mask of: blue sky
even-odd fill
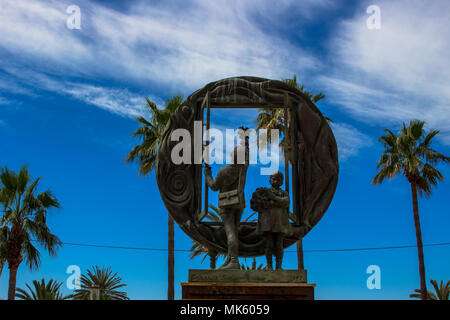
[[[317,105],[333,121],[332,128],[338,143],[341,169],[337,191],[328,211],[319,223],[304,239],[305,261],[309,281],[317,284],[317,299],[407,299],[412,290],[419,287],[417,252],[415,248],[372,251],[328,252],[306,252],[310,250],[413,245],[415,238],[409,185],[400,177],[380,186],[370,185],[381,150],[377,140],[385,127],[396,131],[402,122],[415,118],[427,120],[427,127],[442,130],[434,148],[450,155],[450,67],[448,38],[450,6],[449,1],[332,1],[326,0],[288,1],[183,1],[64,1],[21,1],[3,0],[0,4],[0,165],[16,170],[28,163],[31,175],[42,177],[40,189],[50,188],[62,203],[62,209],[51,212],[48,223],[63,242],[167,249],[167,215],[152,174],[145,178],[137,176],[137,165],[123,163],[124,157],[136,142],[129,136],[138,127],[133,118],[143,113],[144,98],[148,97],[161,106],[172,94],[181,93],[186,97],[209,82],[232,76],[249,75],[275,79],[287,78],[295,74],[309,90],[326,93],[327,98]],[[29,272],[24,265],[19,268],[18,286],[43,277],[66,281],[68,265],[78,265],[83,270],[93,265],[110,266],[128,283],[127,291],[132,299],[162,299],[166,298],[167,258],[166,252],[80,247],[65,245],[54,259],[43,253],[40,271]],[[450,183],[441,183],[430,200],[419,199],[424,244],[448,242]],[[450,246],[424,247],[427,279],[450,279]],[[176,255],[176,298],[181,297],[180,282],[187,281],[187,269],[208,267],[199,260],[190,261],[187,252],[179,251]],[[381,11],[381,30],[369,30],[366,25],[368,5],[378,5]],[[254,114],[244,110],[241,117],[217,116],[217,125],[235,128],[245,118],[250,125]],[[377,264],[381,270],[381,290],[368,290],[366,268]],[[81,30],[66,28],[67,8],[77,4],[81,10]],[[176,227],[176,249],[189,249],[191,240]],[[284,268],[296,268],[295,248],[288,248]],[[0,279],[0,297],[6,297],[8,274],[6,267]],[[250,192],[265,180],[255,179],[246,185]],[[446,178],[450,176],[450,167],[439,167]]]

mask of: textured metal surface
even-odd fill
[[[307,279],[306,270],[279,270],[275,271],[263,270],[215,270],[193,269],[189,269],[189,282],[232,283],[306,283]]]

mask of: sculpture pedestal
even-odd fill
[[[185,283],[181,283],[182,287],[182,299],[191,299],[238,300],[242,299],[253,300],[314,300],[314,290],[315,284],[310,284],[306,283],[306,270],[284,270],[276,271],[254,270],[189,270],[189,282]]]

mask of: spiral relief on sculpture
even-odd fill
[[[193,187],[192,178],[188,176],[186,171],[178,169],[171,172],[167,175],[166,181],[165,194],[170,201],[174,203],[178,203],[180,204],[184,203],[189,200],[192,194]]]

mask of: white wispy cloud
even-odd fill
[[[357,155],[360,149],[365,147],[369,147],[373,144],[371,138],[354,127],[348,124],[344,123],[338,123],[334,122],[330,124],[333,131],[338,147],[338,153],[340,161],[344,161],[353,156]]]
[[[132,117],[140,116],[145,114],[144,109],[144,104],[145,102],[142,96],[137,95],[130,93],[127,89],[121,90],[84,84],[76,84],[72,83],[67,85],[63,88],[63,92],[70,95],[75,98],[89,104],[123,116]]]
[[[40,89],[69,95],[84,102],[121,115],[133,117],[141,113],[142,98],[123,88],[107,88],[99,86],[97,79],[105,79],[133,86],[148,87],[150,98],[158,104],[164,103],[152,91],[154,86],[164,87],[168,92],[189,92],[217,79],[238,75],[249,75],[279,78],[293,72],[305,72],[316,69],[320,63],[314,56],[287,41],[264,31],[252,17],[257,14],[272,22],[280,14],[288,10],[296,10],[299,15],[309,19],[315,14],[313,9],[330,6],[329,0],[305,1],[301,6],[294,1],[283,0],[275,5],[269,1],[204,1],[196,0],[184,2],[172,1],[151,4],[144,1],[136,1],[120,12],[102,4],[85,1],[76,1],[81,10],[81,30],[68,29],[65,22],[70,15],[65,9],[74,2],[50,0],[41,2],[5,0],[0,3],[0,46],[4,51],[0,66],[6,73],[0,75],[0,90],[19,94],[36,95]]]
[[[389,1],[381,0],[376,2],[381,11],[381,30],[369,30],[366,25],[366,8],[373,3],[368,0],[362,5],[353,18],[341,22],[336,28],[336,33],[330,42],[329,49],[333,64],[331,73],[321,76],[320,80],[329,99],[334,103],[341,105],[343,109],[359,120],[378,125],[392,126],[416,117],[425,120],[429,126],[441,129],[443,142],[450,143],[450,55],[449,31],[450,27],[450,1],[421,1],[415,0]]]
[[[98,79],[112,80],[116,83],[125,83],[127,87],[146,87],[151,95],[155,87],[164,88],[169,92],[190,92],[211,81],[230,76],[247,74],[277,79],[296,73],[322,85],[330,103],[342,105],[342,109],[358,120],[379,125],[393,125],[411,118],[424,118],[431,126],[443,130],[443,141],[450,144],[450,69],[448,36],[450,3],[442,1],[425,2],[416,0],[378,1],[381,11],[381,30],[368,30],[366,25],[368,1],[357,10],[354,17],[341,22],[337,25],[328,45],[329,59],[322,61],[306,50],[266,27],[278,23],[286,12],[296,12],[299,18],[306,20],[314,18],[323,9],[337,5],[328,0],[312,1],[280,1],[275,5],[270,1],[166,1],[152,4],[142,1],[133,2],[120,12],[102,4],[85,1],[76,1],[81,9],[81,30],[71,30],[66,27],[67,8],[73,2],[51,0],[38,2],[5,0],[0,3],[0,47],[3,51],[0,67],[10,73],[9,79],[0,74],[0,89],[21,94],[35,94],[33,88],[55,91],[123,116],[134,117],[142,111],[142,97],[125,88],[99,86]],[[366,141],[367,136],[353,127],[343,124],[334,124],[333,129],[340,144],[341,157],[346,158],[355,154],[361,141]],[[356,140],[347,143],[338,137],[351,130]],[[150,96],[159,104],[164,103],[157,96]],[[11,68],[12,59],[17,67]]]
[[[10,87],[22,85],[23,90],[18,92],[24,94],[28,94],[29,88],[34,88],[35,93],[31,94],[34,96],[50,91],[76,99],[86,104],[95,106],[118,115],[132,118],[143,115],[147,115],[144,108],[145,102],[144,98],[147,97],[153,101],[160,107],[165,102],[157,96],[149,95],[144,96],[133,92],[125,88],[116,88],[84,83],[80,83],[69,81],[60,81],[49,75],[29,70],[22,70],[15,68],[8,67],[4,70],[9,73]],[[0,98],[0,104],[2,103],[1,96]]]

